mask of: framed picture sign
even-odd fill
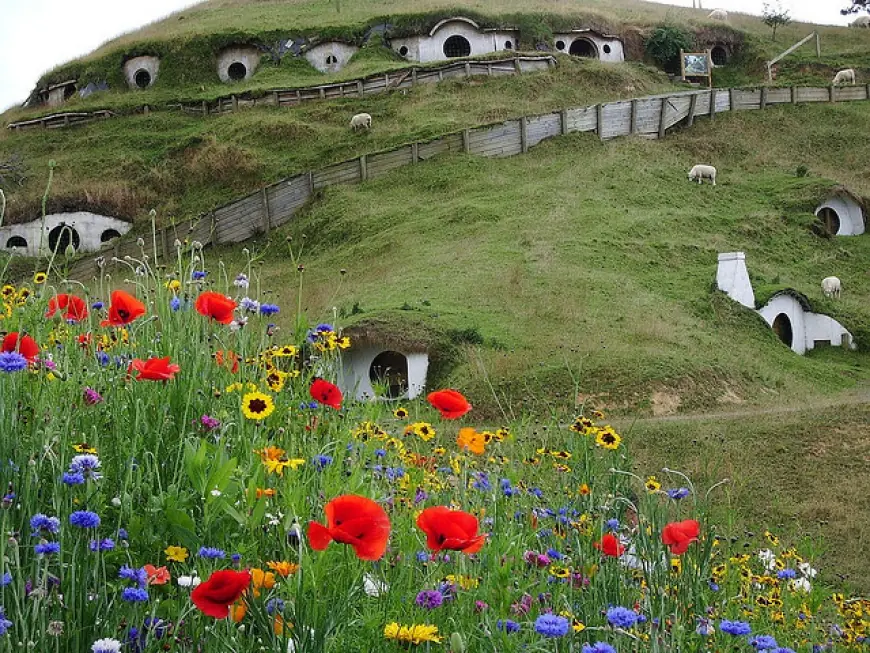
[[[706,78],[710,88],[712,88],[712,60],[710,50],[700,53],[695,53],[685,52],[680,50],[681,77],[685,80],[688,78]]]

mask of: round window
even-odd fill
[[[398,52],[402,57],[407,56],[409,51],[408,47],[404,45],[400,47]]]
[[[326,56],[326,64],[328,65],[332,65],[337,64],[338,60],[336,56],[332,54],[330,54]]]
[[[460,35],[453,35],[446,40],[443,47],[444,55],[448,58],[466,57],[471,55],[471,46],[469,41],[464,37]]]
[[[152,81],[151,74],[147,70],[143,69],[139,69],[134,76],[134,82],[137,87],[141,89],[144,89],[150,86]]]
[[[505,42],[505,49],[509,50],[512,49],[513,46],[511,41],[509,40]]]
[[[558,40],[555,45],[558,50],[564,50],[566,45],[564,41],[560,40]]]
[[[243,63],[239,62],[233,62],[229,67],[227,71],[228,75],[231,80],[237,81],[245,79],[247,75],[247,68]]]
[[[603,45],[602,49],[605,54],[610,54],[611,52],[611,46],[608,44],[604,44],[606,45]]]

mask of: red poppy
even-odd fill
[[[146,564],[143,568],[147,575],[147,585],[162,585],[167,583],[171,578],[170,573],[165,565],[158,568],[150,564]]]
[[[249,571],[221,570],[212,573],[208,580],[197,586],[191,594],[192,601],[200,611],[209,616],[219,619],[223,619],[229,616],[230,606],[238,600],[249,586],[251,581],[251,575]]]
[[[446,389],[430,393],[427,398],[430,404],[438,410],[444,419],[456,419],[464,415],[471,410],[472,406],[460,392],[450,389]]]
[[[308,536],[312,549],[320,551],[325,550],[331,541],[348,544],[353,548],[358,558],[372,561],[379,560],[385,553],[391,526],[388,516],[380,505],[368,498],[356,495],[343,495],[332,500],[325,507],[327,526],[310,521]]]
[[[222,324],[230,324],[233,320],[233,314],[237,306],[236,302],[220,293],[212,291],[206,291],[199,295],[195,303],[195,308],[199,313],[216,321]]]
[[[59,311],[64,311],[63,318],[68,321],[73,322],[80,322],[86,318],[88,314],[87,306],[84,300],[75,295],[63,293],[53,296],[48,303],[48,309],[44,317],[51,318]]]
[[[0,351],[5,352],[17,352],[29,362],[34,362],[39,352],[39,348],[35,340],[30,336],[24,335],[19,339],[19,332],[11,332],[5,336],[0,347]]]
[[[339,388],[333,384],[318,378],[312,384],[310,388],[310,394],[313,399],[320,403],[331,407],[337,410],[341,409],[341,404],[343,396]]]
[[[424,509],[417,518],[417,525],[427,536],[427,545],[434,553],[445,549],[461,551],[468,554],[477,553],[482,547],[487,535],[478,535],[478,519],[470,514],[462,511],[452,510],[444,506],[437,506]]]
[[[625,548],[613,534],[607,533],[602,537],[600,541],[593,543],[594,548],[600,550],[604,555],[612,557],[619,557],[624,553]]]
[[[145,305],[131,294],[121,290],[115,290],[111,296],[111,301],[108,313],[108,319],[101,322],[101,326],[125,326],[146,313]]]
[[[663,528],[662,535],[662,542],[669,547],[672,554],[677,555],[685,553],[691,543],[697,541],[700,533],[700,524],[695,520],[686,520],[679,522],[673,522],[668,524]]]
[[[128,373],[132,370],[137,371],[136,380],[146,380],[163,381],[172,380],[175,374],[181,370],[179,365],[170,363],[170,356],[163,358],[151,358],[144,361],[141,359],[133,359],[130,366]]]

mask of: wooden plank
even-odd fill
[[[710,93],[710,112],[709,110],[711,121],[715,119],[716,108],[716,103],[717,95],[716,90],[711,90]]]
[[[767,87],[762,87],[760,97],[760,109],[765,110],[767,106],[767,99],[768,91]]]
[[[364,154],[359,157],[359,171],[360,181],[365,182],[368,178],[366,155]]]
[[[659,119],[659,123],[658,138],[664,138],[666,130],[666,113],[668,104],[667,102],[667,98],[662,98],[661,103],[661,107]]]
[[[268,198],[266,188],[263,188],[261,191],[262,210],[263,220],[263,228],[265,233],[269,233],[271,226],[271,218]]]
[[[528,152],[528,122],[526,116],[520,118],[520,150],[522,154]]]
[[[637,133],[638,109],[638,100],[634,99],[631,102],[630,134],[633,135]]]
[[[462,133],[463,146],[462,147],[465,154],[469,153],[469,148],[470,130],[465,128]]]
[[[694,122],[695,114],[698,98],[697,94],[692,94],[690,101],[689,113],[687,119],[687,126],[691,127]]]
[[[419,143],[416,142],[412,144],[412,163],[415,164],[419,162]]]
[[[603,104],[599,103],[596,108],[596,129],[599,139],[603,140]]]
[[[562,135],[566,135],[569,133],[568,124],[568,113],[567,109],[563,109],[560,113],[560,130]]]

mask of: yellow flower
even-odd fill
[[[180,281],[176,279],[173,279],[165,282],[164,286],[173,293],[177,293],[180,289],[181,285]]]
[[[570,575],[570,570],[565,567],[555,565],[551,565],[549,568],[550,575],[556,578],[568,578]]]
[[[164,551],[168,561],[179,562],[184,563],[189,556],[189,553],[187,549],[183,547],[170,545]]]
[[[588,435],[594,424],[591,419],[581,416],[576,416],[573,423],[569,428],[573,431],[581,434]]]
[[[72,448],[78,453],[87,454],[96,454],[98,450],[85,442],[81,442],[81,443],[72,444]]]
[[[266,566],[282,577],[293,575],[299,570],[299,565],[288,561],[268,561]]]
[[[33,284],[40,285],[46,282],[47,278],[47,274],[43,272],[38,272],[34,275]]]
[[[467,450],[474,454],[481,455],[485,452],[485,441],[483,435],[479,433],[472,427],[462,427],[457,437],[457,445],[462,449]]]
[[[434,438],[436,434],[436,432],[432,425],[426,422],[418,422],[408,425],[404,430],[404,435],[408,436],[409,435],[414,434],[424,441],[428,441]]]
[[[418,645],[422,643],[431,642],[440,643],[443,638],[438,635],[438,630],[437,626],[424,624],[416,625],[401,625],[395,622],[387,624],[384,628],[384,637],[404,643]]]
[[[778,537],[770,532],[766,530],[764,534],[772,546],[779,546],[780,542]]]
[[[584,483],[579,487],[578,492],[578,494],[582,496],[586,496],[590,494],[591,490],[588,484]]]
[[[597,445],[610,450],[617,450],[621,442],[621,438],[611,427],[607,426],[598,430],[596,437],[596,445]]]
[[[653,493],[660,491],[662,485],[658,481],[655,476],[649,476],[645,482],[645,486],[648,492]]]
[[[409,413],[406,408],[402,407],[398,407],[393,411],[393,415],[398,419],[404,419],[408,417]]]
[[[298,349],[293,345],[284,345],[284,346],[277,348],[272,351],[272,355],[276,357],[292,357],[296,356]]]
[[[275,409],[274,401],[270,395],[255,391],[244,395],[242,401],[242,412],[247,419],[256,420],[260,420],[269,416]]]
[[[480,579],[462,575],[457,576],[452,574],[450,574],[444,577],[443,581],[451,585],[458,586],[462,589],[467,591],[469,590],[478,588],[480,583]]]
[[[264,570],[257,568],[253,568],[251,571],[251,581],[254,597],[259,597],[261,589],[269,590],[273,588],[276,582],[275,574],[272,572],[265,572]]]
[[[277,393],[283,389],[288,373],[281,371],[273,367],[267,370],[266,384],[268,385],[270,390]]]
[[[598,410],[593,410],[591,414],[597,419],[604,419],[605,415],[602,411]]]
[[[679,574],[682,570],[682,559],[678,557],[673,557],[670,561],[671,572]]]
[[[0,295],[5,299],[9,300],[13,298],[16,294],[16,288],[13,286],[8,284],[4,285],[0,291]]]

